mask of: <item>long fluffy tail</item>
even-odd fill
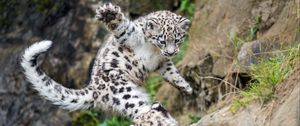
[[[76,90],[67,88],[56,82],[48,76],[42,71],[41,70],[37,64],[37,57],[42,53],[46,52],[51,46],[52,42],[47,40],[45,40],[34,44],[25,50],[25,52],[22,59],[21,64],[24,69],[24,73],[27,77],[28,81],[32,83],[34,88],[39,92],[39,94],[43,96],[57,105],[61,105],[63,108],[71,110],[71,111],[81,109],[85,109],[90,107],[93,106],[92,92],[92,88],[91,87],[87,87],[83,89]]]

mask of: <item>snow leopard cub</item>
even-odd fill
[[[165,80],[180,90],[189,94],[193,93],[190,86],[178,72],[176,68],[170,59],[174,55],[179,51],[179,47],[187,33],[190,22],[188,19],[178,15],[169,11],[158,11],[132,21],[125,17],[121,11],[120,7],[108,3],[99,6],[96,12],[96,19],[104,23],[112,33],[104,46],[98,52],[92,69],[91,80],[87,87],[80,89],[70,89],[63,86],[49,77],[41,70],[37,64],[37,57],[42,53],[47,51],[51,46],[52,42],[47,40],[36,43],[31,46],[25,51],[21,64],[24,69],[24,72],[28,80],[32,83],[34,88],[43,96],[47,99],[64,108],[70,110],[74,110],[92,108],[97,108],[116,112],[133,120],[134,125],[141,125],[145,126],[149,125],[172,126],[178,125],[175,119],[157,102],[151,103],[148,96],[143,87],[143,82],[148,76],[149,72],[155,71],[159,71]]]

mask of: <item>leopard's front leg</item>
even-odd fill
[[[159,72],[160,72],[164,79],[165,80],[181,91],[188,94],[192,94],[193,91],[190,85],[186,81],[179,73],[172,61],[168,59],[167,61],[162,63],[162,65],[159,70]]]
[[[127,18],[126,18],[122,12],[120,7],[112,4],[110,3],[105,3],[107,4],[100,5],[96,10],[96,19],[103,22],[107,26],[110,31],[112,31],[117,41],[121,44],[132,46],[135,44],[136,40],[141,40],[138,38],[140,35],[139,28],[131,21]]]

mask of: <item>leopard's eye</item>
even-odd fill
[[[161,44],[166,44],[166,42],[164,41],[160,41]]]
[[[179,43],[180,41],[180,39],[175,39],[175,43]]]
[[[179,36],[181,40],[182,39],[186,37],[186,34],[184,33]]]

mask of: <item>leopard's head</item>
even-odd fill
[[[150,42],[155,45],[160,49],[162,54],[167,57],[170,57],[177,54],[179,52],[179,48],[185,37],[189,28],[190,24],[190,20],[186,18],[176,14],[169,11],[159,11],[149,14],[146,18],[145,31],[144,31],[147,41]]]
[[[134,119],[135,126],[178,126],[177,122],[169,113],[159,102],[154,102],[152,105],[151,110],[146,113],[143,114],[139,116]]]

